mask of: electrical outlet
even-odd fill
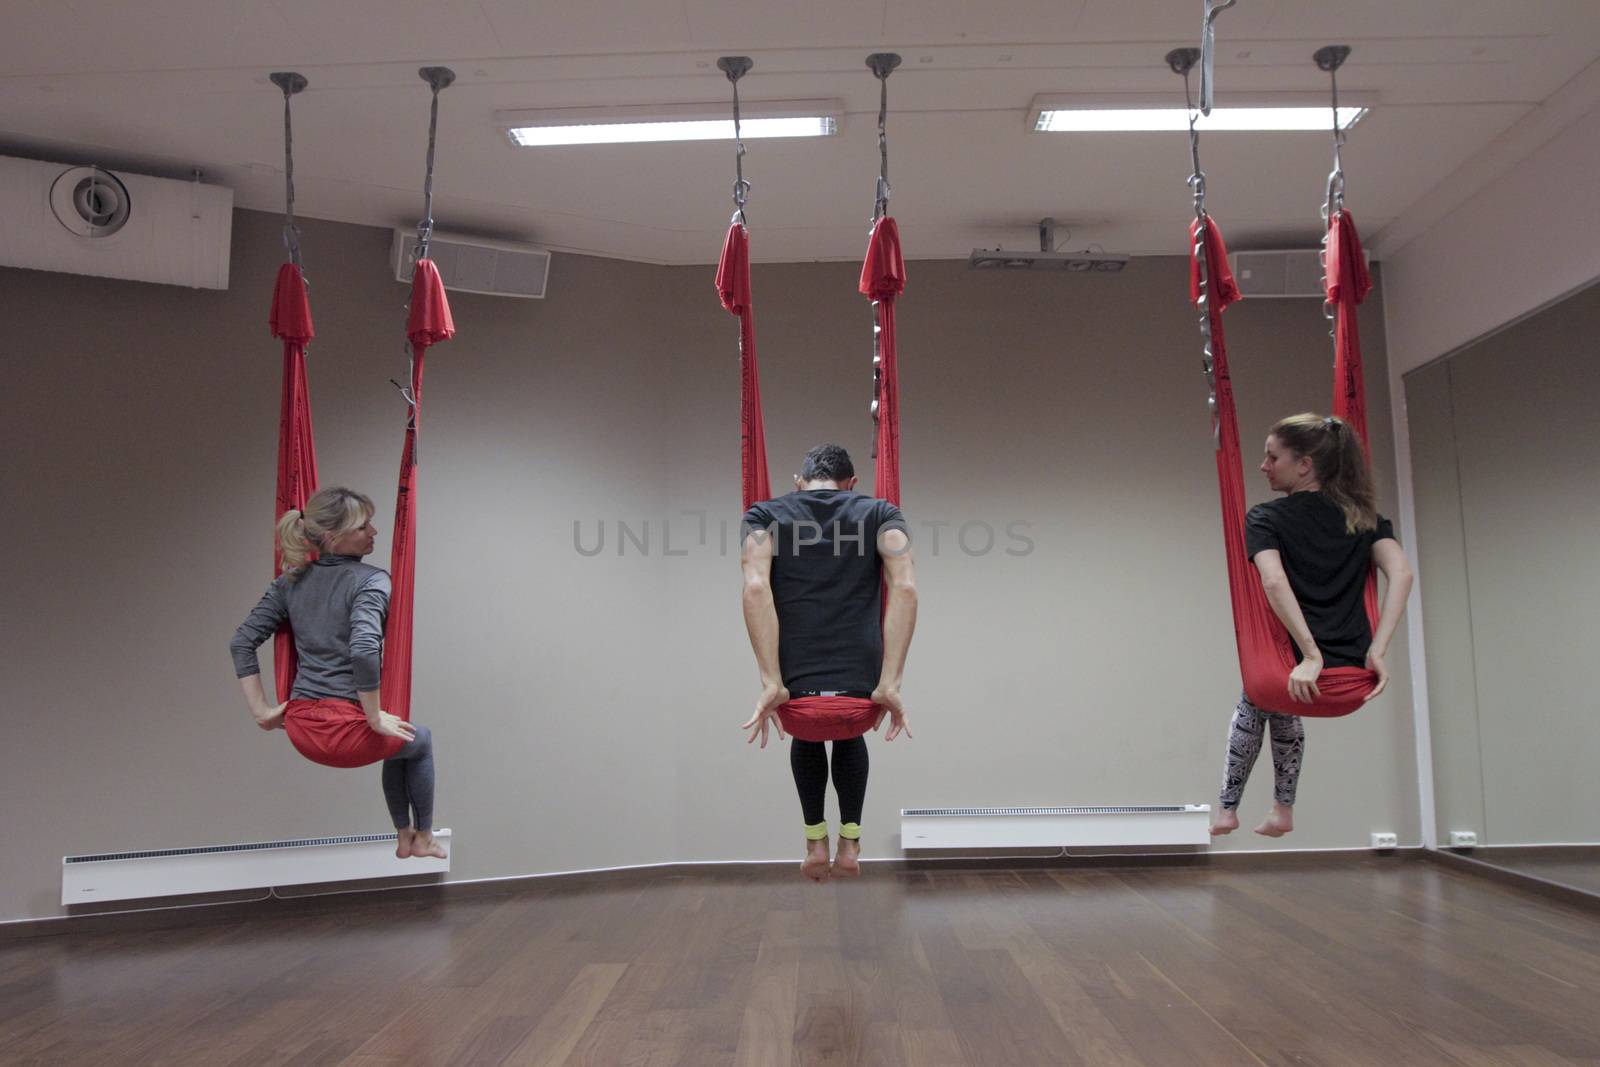
[[[1470,848],[1478,845],[1478,835],[1473,831],[1451,831],[1448,836],[1449,846],[1453,848]]]
[[[1370,835],[1371,848],[1377,850],[1395,849],[1398,844],[1397,834],[1390,832],[1375,832]]]

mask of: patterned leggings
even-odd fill
[[[1272,756],[1275,774],[1275,801],[1286,806],[1294,805],[1304,746],[1304,727],[1300,716],[1263,712],[1241,695],[1231,722],[1226,767],[1220,798],[1222,809],[1233,810],[1239,805],[1245,785],[1260,752],[1264,734],[1270,726]]]

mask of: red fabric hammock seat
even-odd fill
[[[1321,697],[1307,705],[1290,698],[1287,680],[1297,661],[1293,642],[1266,599],[1259,573],[1247,557],[1244,533],[1246,498],[1236,409],[1228,366],[1222,312],[1241,297],[1228,264],[1226,248],[1216,223],[1208,217],[1191,225],[1192,247],[1203,250],[1210,295],[1206,308],[1211,331],[1216,400],[1213,424],[1229,585],[1244,692],[1251,703],[1262,710],[1303,716],[1336,717],[1355,712],[1378,681],[1375,673],[1360,667],[1327,667],[1317,679]],[[1352,425],[1366,448],[1367,426],[1356,307],[1372,288],[1353,221],[1347,211],[1332,217],[1328,241],[1327,291],[1336,312],[1336,350],[1334,414]],[[1364,598],[1370,627],[1377,629],[1378,611],[1375,571],[1369,571]],[[1200,300],[1200,263],[1191,259],[1190,300]]]
[[[859,291],[875,303],[879,328],[880,379],[875,472],[876,495],[898,505],[900,500],[898,383],[895,332],[895,301],[905,288],[905,269],[896,222],[886,215],[874,225],[860,279]],[[741,382],[741,466],[744,509],[771,497],[767,466],[754,333],[747,229],[736,219],[728,231],[715,282],[725,309],[740,317]],[[843,740],[861,736],[876,726],[883,710],[867,698],[816,696],[795,698],[779,706],[778,715],[785,732],[801,741]]]

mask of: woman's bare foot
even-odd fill
[[[1291,806],[1275,803],[1272,809],[1260,825],[1256,827],[1254,832],[1261,835],[1276,838],[1294,830]]]
[[[395,856],[402,859],[408,858],[413,854],[412,850],[415,831],[409,828],[400,828],[396,830],[397,846]]]
[[[443,859],[448,857],[445,849],[434,838],[431,831],[418,831],[412,831],[413,835],[410,848],[410,856],[414,858],[432,858]]]
[[[1232,809],[1221,808],[1210,828],[1210,834],[1214,837],[1230,833],[1239,827],[1239,822],[1236,811]]]
[[[830,876],[830,864],[827,838],[816,840],[807,840],[806,855],[801,866],[802,875],[817,883],[826,882]]]
[[[860,845],[858,840],[841,837],[838,842],[836,855],[832,865],[832,873],[837,876],[844,877],[856,877],[861,875],[859,861]]]

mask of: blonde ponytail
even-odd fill
[[[288,509],[276,524],[276,539],[281,570],[296,580],[326,541],[362,527],[375,512],[371,498],[341,486],[321,489],[309,499],[304,509]]]

